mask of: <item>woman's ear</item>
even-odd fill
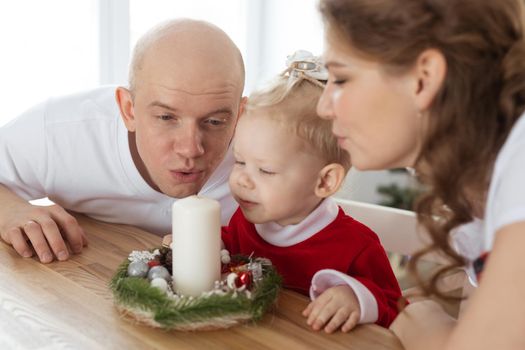
[[[321,198],[325,198],[330,196],[336,192],[340,187],[345,177],[345,172],[344,168],[341,164],[335,163],[331,163],[322,168],[319,174],[318,180],[315,189],[315,195]]]
[[[115,95],[118,106],[123,120],[129,132],[134,132],[136,128],[135,123],[134,109],[133,100],[131,93],[129,90],[123,87],[117,87]]]
[[[446,75],[447,67],[446,60],[442,52],[436,49],[425,49],[419,56],[416,62],[414,74],[416,79],[416,85],[414,90],[416,106],[420,112],[428,109],[442,86]]]

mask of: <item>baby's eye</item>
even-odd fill
[[[260,170],[259,168],[260,173],[267,175],[273,175],[276,173],[274,172],[260,168]]]

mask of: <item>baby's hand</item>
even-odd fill
[[[324,327],[325,333],[331,333],[335,331],[342,325],[341,330],[347,332],[354,328],[360,318],[360,307],[356,296],[351,287],[344,285],[339,285],[328,289],[308,305],[303,312],[303,316],[308,317],[307,324],[317,331]]]
[[[172,236],[173,235],[169,234],[165,236],[164,236],[162,240],[162,246],[165,247],[169,248],[171,244],[172,240]]]

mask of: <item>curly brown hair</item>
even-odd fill
[[[421,52],[430,48],[439,50],[446,60],[447,70],[444,82],[428,110],[429,126],[416,166],[428,190],[419,199],[415,207],[419,223],[425,227],[432,239],[432,245],[414,255],[410,265],[426,294],[447,298],[437,287],[438,280],[446,273],[465,264],[466,260],[451,247],[449,233],[456,227],[472,220],[479,204],[484,203],[495,159],[513,125],[525,109],[525,53],[523,4],[520,0],[321,0],[320,9],[329,35],[336,35],[356,51],[383,64],[391,75],[412,68]],[[438,271],[424,284],[417,274],[417,262],[424,255],[433,251],[445,254],[451,263]]]

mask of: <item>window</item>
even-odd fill
[[[59,95],[103,84],[126,84],[130,52],[139,37],[157,23],[172,18],[187,17],[209,21],[223,29],[237,45],[243,54],[247,73],[245,94],[249,94],[255,87],[271,78],[283,70],[286,56],[298,49],[306,49],[320,55],[322,46],[322,29],[316,6],[318,0],[224,0],[220,1],[214,0],[78,0],[74,1],[62,0],[14,0],[0,2],[0,40],[4,48],[0,67],[2,106],[0,114],[0,126],[18,115],[31,106],[53,95]]]
[[[99,84],[98,47],[97,0],[48,0],[44,1],[26,0],[0,1],[0,41],[2,45],[2,52],[0,68],[0,95],[2,99],[0,115],[0,126],[12,119],[36,103],[45,99],[52,95],[67,93]]]

